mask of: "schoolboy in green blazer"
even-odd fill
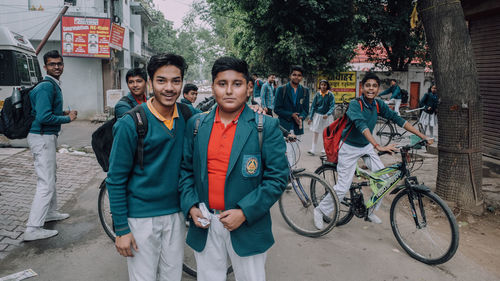
[[[256,114],[246,106],[248,77],[248,68],[246,62],[235,58],[224,57],[218,59],[212,68],[213,92],[217,102],[217,107],[208,113],[203,113],[192,118],[188,123],[186,130],[179,188],[181,196],[181,208],[186,216],[190,218],[190,224],[187,240],[188,245],[194,249],[197,262],[198,280],[226,280],[227,256],[231,259],[237,280],[265,280],[265,266],[266,252],[274,242],[271,227],[270,207],[278,200],[285,188],[288,174],[285,152],[285,143],[277,120],[264,115],[262,148],[259,147],[259,136],[257,128]],[[200,210],[204,204],[211,212],[204,216]],[[209,225],[203,226],[198,219],[208,219]],[[222,182],[217,180],[217,174],[222,175]],[[214,159],[214,149],[218,153]],[[213,168],[223,168],[221,172]],[[213,164],[215,160],[219,161],[217,165]]]

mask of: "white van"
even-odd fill
[[[5,98],[11,95],[13,87],[30,87],[43,79],[40,67],[35,52],[35,50],[27,38],[21,34],[11,31],[7,27],[0,26],[0,109],[2,108]]]

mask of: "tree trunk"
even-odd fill
[[[427,39],[431,52],[435,80],[441,102],[438,108],[439,134],[438,148],[439,152],[436,193],[444,199],[450,201],[455,202],[460,209],[475,213],[481,213],[483,209],[483,197],[481,189],[482,179],[482,112],[476,66],[471,42],[460,1],[450,0],[419,0],[418,5],[419,16],[423,22]]]

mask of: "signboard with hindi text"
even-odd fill
[[[110,36],[111,20],[108,18],[99,18],[79,17],[63,16],[61,22],[61,32],[62,54],[64,56],[86,57],[103,58],[110,58],[110,45],[109,47]]]
[[[122,50],[124,37],[125,32],[125,28],[117,24],[113,23],[112,22],[111,34],[109,44],[110,47],[120,51]]]
[[[356,97],[356,72],[340,72],[336,73],[332,76],[327,77],[323,76],[319,76],[317,84],[319,90],[319,80],[327,80],[330,85],[330,91],[335,94],[335,99],[336,103],[342,103],[343,99],[347,102]]]

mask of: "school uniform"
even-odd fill
[[[146,102],[146,98],[144,95],[144,100],[140,101],[135,98],[132,93],[129,92],[126,96],[126,97],[130,102],[130,103],[126,101],[121,100],[117,102],[114,109],[116,118],[121,118],[127,112],[136,106],[140,103]],[[132,104],[133,106],[130,105]]]
[[[113,128],[114,139],[110,156],[110,166],[106,181],[109,194],[110,204],[116,235],[124,235],[131,232],[135,238],[139,251],[132,250],[134,257],[128,257],[127,260],[130,280],[156,280],[157,276],[161,280],[180,280],[182,273],[183,249],[185,233],[184,217],[180,211],[180,204],[178,184],[182,154],[183,139],[186,124],[176,104],[172,119],[166,119],[155,110],[151,99],[146,103],[140,105],[144,108],[148,122],[148,130],[144,139],[143,170],[135,159],[138,138],[135,123],[130,115],[126,115],[117,121]]]
[[[261,95],[261,105],[263,108],[267,108],[268,110],[267,114],[271,116],[272,116],[272,112],[274,108],[275,90],[274,86],[270,83],[266,81],[262,87],[260,97]]]
[[[323,133],[324,128],[334,121],[332,115],[334,111],[335,107],[335,98],[333,94],[329,91],[323,95],[318,91],[315,95],[312,102],[311,107],[309,118],[312,122],[310,130],[317,133]],[[325,114],[329,117],[326,119],[322,118]]]
[[[380,100],[374,100],[370,103],[362,96],[361,98],[363,109],[357,99],[351,100],[349,107],[346,113],[349,118],[349,120],[342,134],[342,140],[346,140],[340,146],[337,169],[338,175],[338,180],[334,188],[340,202],[348,191],[351,185],[356,167],[357,162],[360,157],[367,155],[364,159],[366,165],[372,171],[376,171],[385,167],[373,147],[361,132],[368,130],[372,133],[375,126],[379,115],[394,122],[402,128],[406,121],[389,108],[388,105]],[[324,214],[329,215],[333,210],[333,200],[331,195],[327,195],[320,203],[317,208]],[[378,102],[379,114],[377,114],[377,104]]]
[[[304,121],[309,114],[309,89],[299,84],[297,90],[295,91],[289,82],[285,85],[279,87],[276,91],[275,107],[274,110],[277,115],[281,126],[287,130],[295,134],[300,141],[300,135],[304,134],[303,125],[299,126],[292,118],[292,114],[296,112]],[[292,165],[296,158],[294,153],[298,150],[294,148],[292,143],[286,143],[288,160]]]
[[[439,101],[438,95],[431,92],[427,92],[421,100],[419,104],[420,107],[424,107],[420,117],[419,122],[423,125],[424,129],[424,135],[426,132],[428,127],[430,127],[430,136],[433,137],[434,128],[438,123],[437,116],[436,112]]]
[[[389,102],[391,101],[394,102],[395,106],[394,105],[394,110],[399,116],[400,114],[399,110],[402,100],[402,95],[400,87],[397,85],[393,85],[378,95],[381,96],[386,95],[390,93],[392,93]]]
[[[183,98],[179,101],[182,103],[188,106],[191,111],[193,115],[199,113],[203,112],[199,109],[195,108],[192,104],[192,102],[184,98]]]
[[[267,251],[274,243],[271,227],[270,207],[278,200],[285,188],[288,172],[285,155],[285,143],[276,119],[264,115],[262,149],[259,148],[257,125],[254,111],[245,106],[237,119],[225,126],[220,121],[217,107],[201,118],[196,136],[193,133],[195,121],[202,115],[195,116],[189,122],[186,130],[180,182],[181,206],[185,216],[189,215],[190,208],[203,202],[211,211],[209,229],[197,228],[191,220],[187,237],[187,244],[194,249],[198,268],[198,280],[208,280],[213,281],[226,280],[227,260],[228,255],[234,270],[236,279],[240,281],[249,280],[265,280],[264,268]],[[242,209],[246,219],[238,228],[230,232],[223,227],[219,220],[218,213],[231,209]]]

